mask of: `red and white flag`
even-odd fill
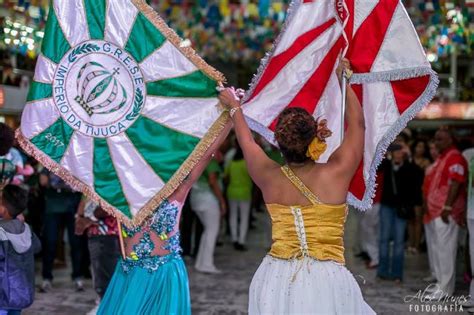
[[[388,146],[406,125],[434,96],[438,83],[437,75],[431,68],[407,13],[400,0],[295,0],[291,5],[286,23],[272,50],[264,60],[244,99],[244,112],[252,128],[274,144],[273,132],[278,114],[287,107],[303,107],[315,116],[328,119],[328,126],[333,132],[333,136],[327,139],[328,149],[318,161],[324,163],[340,144],[342,96],[335,71],[341,51],[350,60],[354,73],[351,79],[352,86],[362,103],[366,125],[365,145],[363,161],[353,180],[348,197],[348,202],[357,208],[366,209],[371,206],[377,167],[380,163]]]

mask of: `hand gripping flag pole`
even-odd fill
[[[340,137],[341,145],[344,138],[345,124],[345,113],[346,107],[347,87],[348,81],[352,75],[352,71],[348,69],[344,69],[342,74],[342,78],[341,83],[342,84],[341,89],[342,98],[341,119],[341,135]]]

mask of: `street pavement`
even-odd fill
[[[254,229],[250,231],[248,244],[249,250],[245,252],[239,252],[235,251],[227,238],[223,237],[223,245],[216,248],[215,263],[224,272],[219,275],[200,274],[194,271],[192,258],[185,258],[189,275],[193,314],[246,314],[248,305],[248,288],[253,275],[270,246],[270,224],[267,215],[259,212]],[[360,259],[354,257],[354,250],[357,242],[356,231],[356,216],[352,212],[346,224],[346,255],[347,267],[353,274],[360,286],[367,303],[379,314],[463,314],[453,303],[445,302],[422,303],[416,298],[410,298],[425,289],[429,284],[422,280],[428,273],[428,266],[426,254],[406,255],[404,283],[396,284],[390,281],[377,280],[375,276],[375,270],[368,270]],[[37,293],[35,303],[22,314],[48,315],[55,314],[74,315],[85,314],[94,307],[96,298],[90,280],[85,280],[86,291],[82,292],[75,292],[73,284],[69,277],[70,271],[66,268],[55,270],[55,278],[52,291],[45,293]],[[461,258],[459,258],[455,297],[468,296],[468,285],[463,282],[462,276],[463,272]],[[37,278],[37,284],[40,285],[40,278]],[[430,309],[426,309],[428,304]]]

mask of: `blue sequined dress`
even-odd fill
[[[131,229],[123,228],[123,236],[130,239],[137,238],[126,258],[119,262],[100,306],[97,314],[191,314],[188,278],[186,268],[180,255],[181,251],[177,229],[178,219],[181,207],[178,203],[163,201],[151,219],[142,227]],[[155,255],[157,243],[153,239],[159,239],[158,245],[162,251],[168,253],[163,255]]]

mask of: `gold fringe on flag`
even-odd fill
[[[226,111],[221,114],[185,161],[170,179],[157,194],[142,207],[134,218],[130,219],[98,195],[91,187],[80,180],[38,148],[27,138],[22,134],[20,128],[16,130],[16,138],[23,149],[26,153],[33,157],[46,168],[60,177],[70,186],[74,189],[81,192],[92,200],[97,203],[108,213],[130,229],[141,225],[147,218],[153,214],[155,209],[179,187],[192,170],[202,158],[224,129],[229,121],[229,113]]]

